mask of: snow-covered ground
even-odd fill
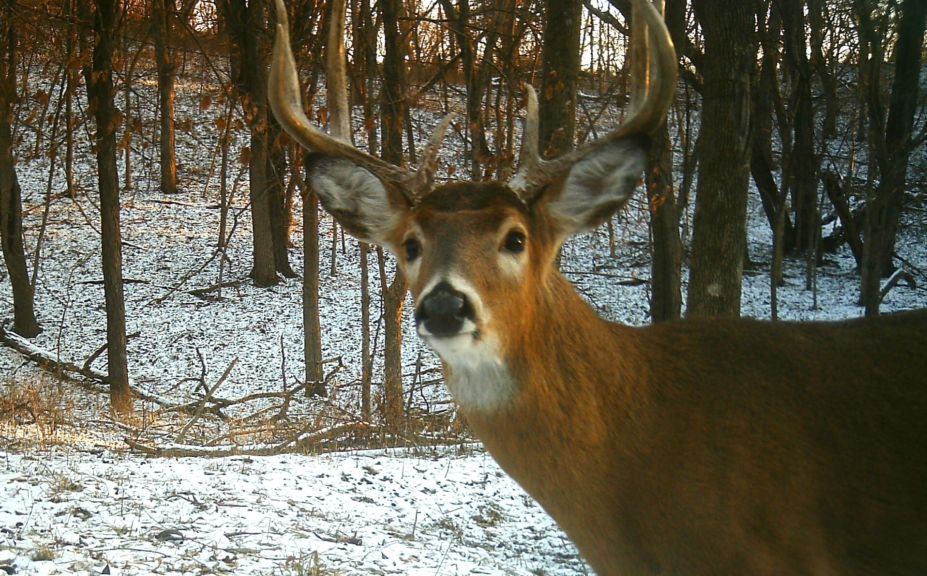
[[[225,458],[153,458],[127,450],[122,437],[140,437],[153,444],[171,442],[184,420],[148,411],[137,422],[115,423],[108,416],[105,397],[72,384],[56,384],[17,352],[0,346],[0,394],[7,400],[17,396],[36,413],[6,419],[0,430],[0,570],[13,574],[586,574],[588,570],[550,518],[513,483],[476,444],[466,442],[447,448],[412,448]],[[303,377],[300,280],[287,280],[269,289],[254,288],[248,280],[251,241],[247,197],[237,164],[230,177],[236,226],[222,270],[215,254],[218,220],[214,117],[199,110],[199,88],[188,88],[178,100],[180,121],[189,120],[193,128],[179,135],[182,194],[166,197],[152,189],[157,181],[154,146],[140,147],[134,165],[136,187],[123,194],[124,267],[131,375],[137,388],[170,403],[190,402],[202,398],[202,384],[213,385],[229,366],[233,367],[215,396],[228,399],[295,386]],[[81,365],[106,341],[92,164],[83,158],[78,200],[53,197],[38,275],[36,306],[44,331],[31,344],[49,355]],[[637,325],[648,322],[648,284],[628,281],[650,278],[646,221],[639,201],[615,220],[619,254],[611,257],[605,229],[570,240],[564,251],[564,270],[580,291],[605,317]],[[319,428],[359,420],[360,334],[359,250],[350,238],[338,253],[337,275],[330,277],[330,250],[322,249],[322,320],[325,358],[344,365],[332,379],[329,401],[296,401],[288,416]],[[851,255],[845,250],[828,257],[818,276],[816,297],[806,289],[802,262],[788,261],[779,314],[790,319],[823,319],[859,316],[858,283]],[[884,310],[927,307],[927,252],[923,206],[910,213],[898,248],[921,287],[898,286],[888,294]],[[744,275],[743,314],[769,318],[768,231],[757,202],[751,209],[751,256],[761,271]],[[27,243],[31,254],[42,218],[49,159],[22,157],[18,168],[26,206]],[[408,394],[416,410],[426,413],[447,412],[448,395],[441,385],[426,384]],[[407,323],[404,356],[409,375],[416,364],[432,370],[438,364]],[[227,425],[207,419],[190,434],[189,443],[203,443]],[[0,316],[12,316],[9,280],[0,272]],[[215,298],[204,298],[190,291],[223,281],[238,281]],[[301,275],[301,233],[296,226],[290,262]],[[460,156],[460,142],[452,136],[445,150],[447,164]],[[327,216],[322,223],[323,244],[330,242],[331,224]],[[377,287],[376,262],[371,257],[371,284]],[[376,296],[370,311],[375,320],[381,313]],[[419,119],[433,125],[438,116],[421,113]],[[59,166],[52,191],[62,190]],[[106,356],[91,365],[103,371]]]
[[[13,566],[18,574],[423,574],[583,574],[584,568],[574,549],[546,515],[482,451],[465,448],[415,454],[405,451],[371,451],[305,456],[151,459],[107,449],[0,454],[0,567]]]

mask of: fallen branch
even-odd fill
[[[242,282],[241,280],[235,280],[218,283],[214,285],[202,288],[188,290],[188,293],[194,296],[204,299],[211,299],[210,293],[220,291],[225,288],[237,288],[241,286]]]
[[[61,359],[57,356],[36,346],[25,338],[6,328],[5,324],[0,326],[0,342],[18,352],[41,367],[54,373],[63,375],[74,380],[84,380],[92,382],[102,390],[108,390],[108,378],[105,373],[95,370],[88,366],[81,366]]]
[[[202,415],[207,402],[211,399],[216,390],[225,382],[227,378],[238,362],[238,358],[236,356],[231,362],[217,382],[209,389],[207,393],[200,402],[191,418],[182,428],[175,438],[175,443],[180,444],[188,431],[192,426]]]
[[[880,292],[880,303],[887,296],[890,291],[902,281],[911,289],[917,289],[917,284],[912,274],[902,268],[898,268],[886,282]]]
[[[370,429],[370,425],[364,422],[356,422],[304,433],[276,444],[234,445],[227,445],[210,447],[176,444],[170,444],[163,446],[153,446],[141,443],[127,437],[123,440],[132,449],[151,456],[172,458],[181,457],[204,457],[253,456],[268,456],[289,453],[303,452],[319,448],[323,444],[331,441],[366,432]]]

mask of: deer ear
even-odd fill
[[[401,194],[392,190],[371,172],[346,159],[321,156],[311,157],[308,164],[309,182],[313,191],[318,195],[324,208],[342,225],[347,232],[361,241],[383,245],[387,245],[408,206]]]
[[[595,227],[602,223],[626,203],[639,182],[646,163],[646,143],[636,138],[615,141],[593,151],[572,166],[566,176],[557,194],[556,187],[551,187],[552,195],[547,199],[547,209],[560,226],[564,238]]]

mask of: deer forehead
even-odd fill
[[[530,232],[532,216],[528,208],[505,186],[497,183],[455,183],[440,187],[423,199],[419,205],[410,212],[401,240],[415,237],[425,244],[426,251],[439,251],[443,257],[461,258],[480,253],[498,245],[500,237],[514,228],[519,228],[526,234]]]
[[[515,278],[518,267],[509,265],[515,258],[500,251],[505,238],[510,232],[518,230],[530,238],[533,218],[529,209],[502,184],[449,184],[437,189],[408,214],[396,243],[402,261],[403,245],[412,238],[422,244],[422,258],[403,267],[414,296],[421,294],[427,286],[452,277],[464,279],[471,285],[486,289],[500,285],[500,277]]]

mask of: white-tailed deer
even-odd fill
[[[448,119],[439,126],[418,172],[392,166],[314,128],[304,116],[282,0],[277,0],[278,19],[269,97],[276,116],[287,131],[313,154],[310,183],[328,211],[355,237],[382,245],[394,252],[414,296],[417,331],[443,360],[447,384],[467,421],[495,459],[551,514],[599,575],[927,575],[927,312],[834,323],[782,323],[712,319],[633,328],[601,320],[554,266],[555,254],[565,238],[598,225],[626,202],[643,172],[648,133],[662,122],[674,92],[676,57],[659,13],[643,0],[636,2],[651,36],[652,81],[636,114],[609,135],[555,160],[542,160],[538,152],[536,95],[528,89],[528,110],[518,174],[510,181],[433,184],[434,159]]]

